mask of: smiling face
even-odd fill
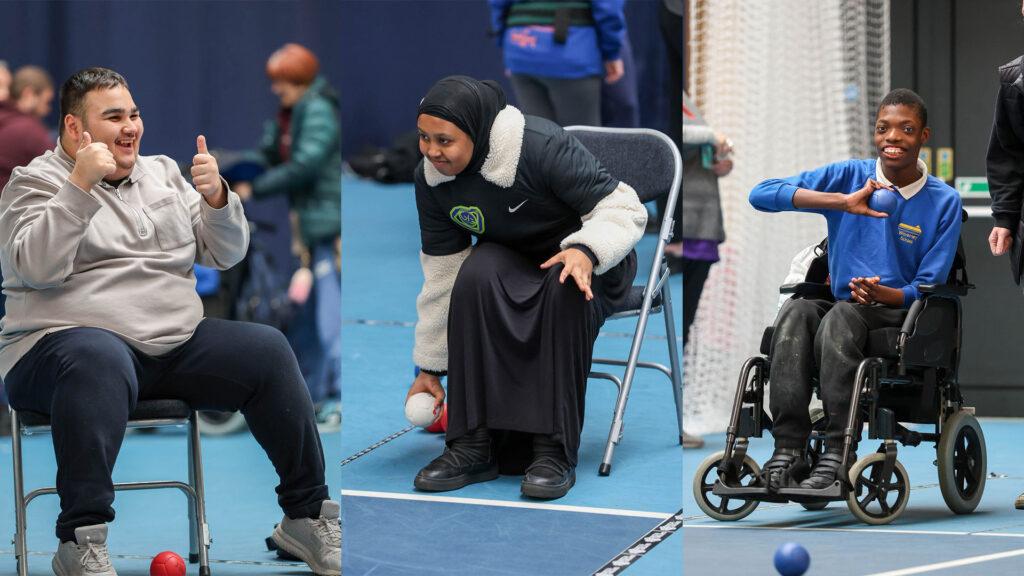
[[[127,177],[133,169],[138,156],[141,138],[144,130],[142,119],[128,89],[123,86],[117,86],[113,88],[92,90],[85,95],[83,113],[81,117],[71,114],[65,115],[65,136],[68,141],[68,151],[73,157],[79,147],[85,130],[89,132],[93,142],[106,144],[113,154],[118,170],[105,179],[112,181]]]
[[[472,158],[474,147],[471,138],[453,123],[427,114],[420,114],[417,120],[417,128],[419,135],[419,149],[426,159],[442,174],[446,176],[454,176],[465,170]]]
[[[903,104],[895,104],[881,107],[878,112],[874,133],[874,140],[885,176],[893,183],[900,185],[908,183],[907,179],[917,174],[917,162],[921,146],[928,141],[930,130],[923,125],[921,115],[916,107]],[[912,183],[917,177],[908,180]]]

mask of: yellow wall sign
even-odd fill
[[[933,171],[938,178],[946,182],[952,182],[954,174],[954,152],[952,147],[942,147],[937,149],[937,156],[936,169]]]
[[[919,159],[923,161],[926,165],[928,173],[935,173],[932,169],[933,164],[932,159],[932,149],[929,147],[922,147],[919,152]]]

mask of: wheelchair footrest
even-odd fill
[[[820,489],[794,488],[782,488],[777,493],[788,501],[803,503],[846,500],[847,494],[847,489],[843,482],[837,480],[827,487]]]
[[[719,481],[712,487],[712,493],[717,496],[746,500],[752,500],[781,503],[788,502],[786,498],[770,491],[767,488],[759,486],[743,486],[733,487],[725,485]]]

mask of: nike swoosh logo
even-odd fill
[[[508,207],[509,214],[510,213],[514,213],[527,202],[528,202],[528,199],[522,202],[513,208],[512,206]]]

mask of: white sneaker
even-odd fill
[[[272,539],[280,548],[305,562],[317,576],[341,576],[341,529],[339,521],[340,507],[337,501],[325,500],[322,504],[319,518],[314,520],[309,518],[291,519],[285,516],[272,533]]]
[[[108,550],[106,543],[107,535],[107,524],[100,524],[91,526],[80,527],[75,529],[75,537],[77,542],[61,542],[52,561],[52,569],[57,576],[118,576],[110,562]]]

